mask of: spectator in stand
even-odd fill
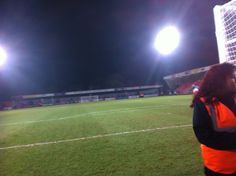
[[[193,84],[192,87],[192,91],[193,95],[196,95],[197,94],[199,90],[199,86]]]
[[[222,63],[214,66],[208,71],[203,80],[199,90],[193,99],[192,105],[190,106],[194,108],[193,119],[193,129],[197,138],[201,144],[202,156],[204,165],[205,175],[210,176],[226,176],[224,175],[236,176],[236,102],[236,85],[235,74],[236,68],[234,65],[227,63]]]

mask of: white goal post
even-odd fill
[[[228,62],[236,64],[236,0],[233,0],[223,5],[219,5],[215,6],[213,10],[214,14],[215,25],[217,42],[219,55],[219,63]]]

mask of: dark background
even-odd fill
[[[227,0],[75,0],[59,0],[55,1],[43,0],[0,0],[0,44],[5,47],[8,53],[8,62],[5,67],[0,70],[0,98],[5,99],[15,95],[69,91],[132,86],[137,86],[163,83],[163,76],[191,69],[218,63],[218,56],[213,13],[213,7],[228,2]],[[182,35],[180,46],[174,53],[168,56],[160,56],[153,46],[154,39],[158,31],[164,26],[170,24],[177,25]]]

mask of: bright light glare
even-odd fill
[[[1,47],[0,48],[0,67],[4,65],[6,63],[7,57],[6,51]]]
[[[167,55],[171,53],[178,47],[180,40],[180,34],[176,27],[173,26],[169,26],[165,28],[158,33],[156,38],[155,41],[154,45],[157,50],[163,55]]]

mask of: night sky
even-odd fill
[[[163,76],[213,64],[218,63],[218,56],[213,13],[213,7],[228,2],[228,0],[75,0],[0,0],[0,44],[5,47],[8,53],[8,62],[4,68],[0,70],[0,97],[7,97],[15,95],[32,94],[69,91],[147,85],[162,83]],[[164,26],[169,24],[176,25],[181,32],[181,42],[179,48],[169,56],[160,56],[153,46],[154,39],[158,31]]]

